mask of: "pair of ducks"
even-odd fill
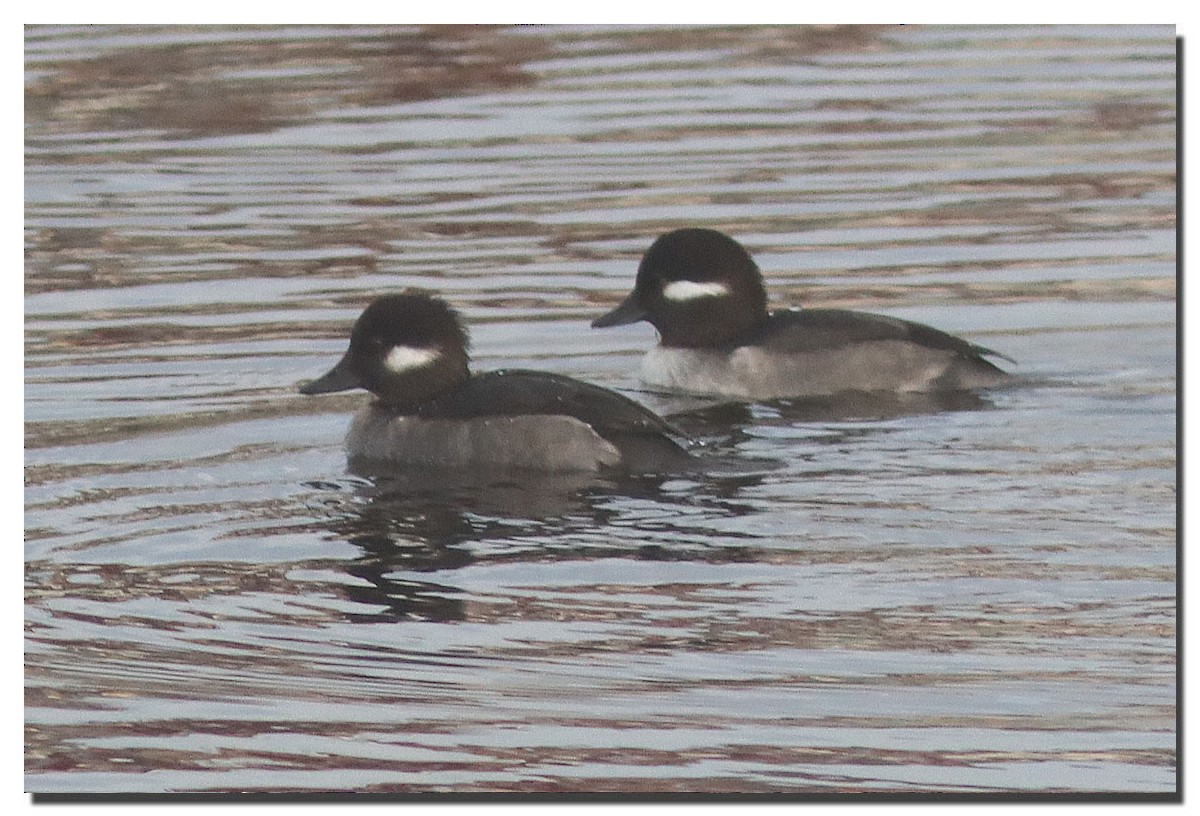
[[[347,353],[326,375],[299,388],[304,395],[363,388],[378,398],[355,415],[345,443],[350,461],[412,466],[523,468],[545,471],[666,468],[690,458],[671,425],[646,407],[613,391],[560,375],[530,370],[501,370],[472,375],[469,369],[468,335],[454,311],[441,299],[422,294],[393,294],[375,299],[354,324]],[[761,273],[748,252],[737,241],[715,230],[694,228],[675,230],[658,238],[641,259],[633,292],[615,309],[591,323],[597,328],[648,321],[659,331],[660,343],[643,360],[642,381],[652,389],[746,400],[825,396],[847,391],[932,392],[965,390],[1000,385],[1010,376],[984,358],[1000,354],[925,325],[878,315],[835,309],[769,311]]]

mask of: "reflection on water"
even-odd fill
[[[53,66],[39,75],[36,70],[25,91],[30,115],[40,135],[85,132],[101,135],[126,131],[157,131],[179,138],[267,132],[307,122],[326,108],[338,106],[385,106],[530,85],[536,80],[524,65],[549,53],[546,39],[482,26],[443,26],[427,28],[382,28],[240,27],[236,29],[188,28],[126,28],[107,31],[36,30],[26,39],[40,66]],[[87,241],[87,229],[55,233],[76,244]],[[60,59],[77,47],[76,58]]]
[[[1171,27],[58,27],[26,29],[25,316],[26,788],[46,793],[219,791],[760,793],[1172,791],[1176,790],[1176,503],[1175,44]],[[693,439],[697,468],[663,475],[350,472],[340,443],[362,394],[306,400],[294,387],[343,351],[347,327],[374,296],[411,287],[442,294],[471,323],[475,367],[548,369],[622,390],[667,416]],[[774,303],[866,309],[933,325],[1016,358],[1014,387],[967,394],[725,403],[639,391],[635,373],[654,332],[645,325],[604,333],[587,327],[627,292],[641,254],[662,231],[692,225],[720,228],[745,244],[763,269]]]
[[[460,472],[381,475],[356,484],[353,494],[348,498],[339,484],[330,485],[333,503],[347,502],[330,520],[328,530],[362,550],[362,556],[342,566],[370,586],[355,586],[348,596],[360,603],[381,605],[383,612],[364,617],[357,612],[348,619],[375,621],[384,617],[458,621],[467,616],[453,583],[454,570],[480,563],[481,558],[472,554],[471,544],[505,541],[503,549],[489,547],[485,559],[488,564],[521,563],[530,558],[580,561],[607,558],[728,560],[727,547],[701,554],[694,549],[618,540],[595,540],[589,534],[621,521],[620,503],[634,500],[666,506],[677,505],[681,514],[703,506],[709,514],[735,518],[753,512],[753,506],[729,500],[740,490],[762,479],[754,475],[726,476],[707,482],[689,482],[687,492],[674,496],[663,489],[668,477],[644,475],[574,473],[486,475],[478,477]],[[405,573],[442,574],[447,584],[393,577]]]

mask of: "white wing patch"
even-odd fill
[[[402,373],[425,366],[435,360],[440,354],[439,349],[408,346],[393,346],[383,361],[384,367],[395,373]]]
[[[663,295],[666,299],[679,302],[689,301],[709,297],[719,297],[726,296],[731,292],[726,284],[719,282],[700,282],[685,280],[679,280],[667,284],[663,289]]]

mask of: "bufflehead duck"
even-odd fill
[[[660,344],[643,359],[642,381],[649,386],[670,391],[755,399],[827,396],[849,391],[936,392],[995,386],[1011,377],[984,357],[1008,357],[925,325],[881,315],[837,309],[767,310],[767,297],[760,271],[748,252],[729,236],[711,229],[687,228],[661,235],[640,261],[634,289],[620,305],[591,324],[599,328],[648,321],[659,331]]]
[[[455,313],[444,301],[424,294],[408,293],[382,296],[370,304],[352,327],[348,352],[326,375],[300,386],[300,393],[311,395],[363,387],[378,398],[355,414],[345,442],[351,465],[376,463],[464,468],[525,468],[548,471],[589,470],[612,467],[649,470],[691,458],[669,435],[678,433],[651,410],[615,392],[564,376],[529,370],[502,370],[473,375],[469,372],[468,335]]]

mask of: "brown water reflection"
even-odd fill
[[[115,39],[125,45],[86,59],[40,60],[38,68],[45,73],[26,86],[27,113],[38,137],[60,132],[165,131],[168,137],[185,138],[268,131],[304,122],[329,107],[385,105],[531,85],[536,79],[523,65],[547,55],[551,45],[541,37],[501,32],[490,26],[443,26],[402,29],[361,27],[351,37],[331,29],[291,28],[245,26],[217,31],[208,27],[179,26],[173,29],[125,27]],[[149,45],[164,38],[171,44]]]
[[[26,788],[46,793],[218,791],[764,793],[1117,791],[1168,795],[1176,790],[1176,343],[1175,40],[1171,27],[88,27],[26,29],[25,316]],[[340,440],[360,395],[306,401],[294,388],[342,351],[347,326],[374,295],[414,287],[442,293],[471,323],[476,369],[533,366],[619,388],[667,414],[697,440],[701,471],[656,478],[461,478],[347,473]],[[640,254],[660,232],[691,224],[735,234],[759,260],[775,303],[860,308],[934,324],[1015,358],[1018,387],[939,400],[860,398],[718,406],[637,391],[637,358],[654,340],[647,326],[595,333],[587,325],[628,291]]]

